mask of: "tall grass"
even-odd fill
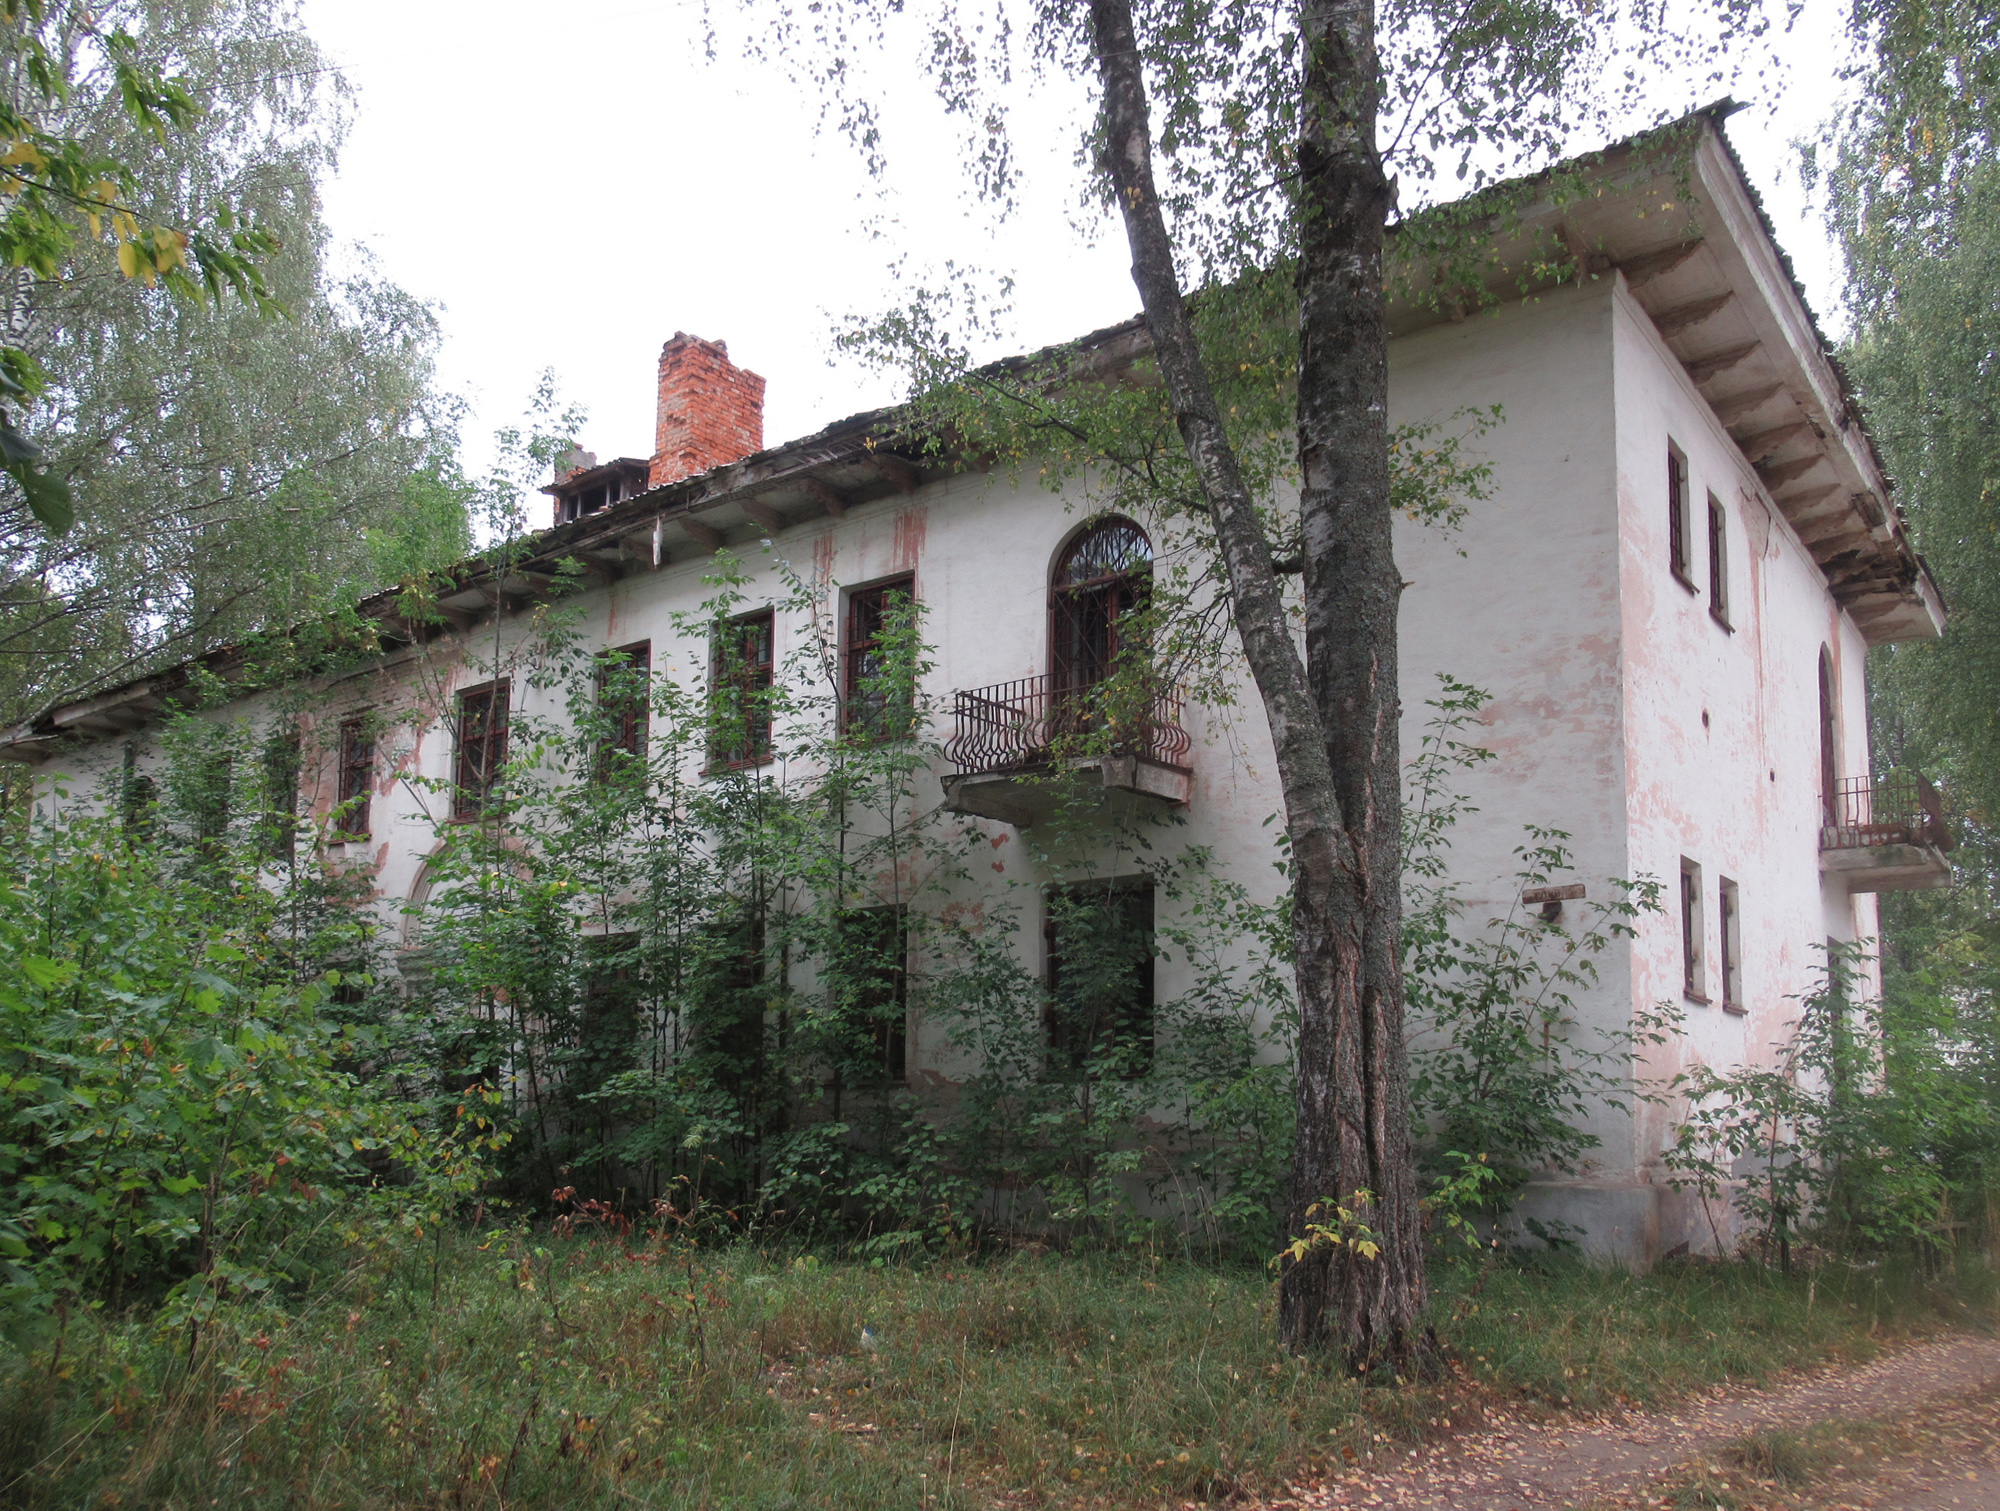
[[[1641,1277],[1571,1265],[1450,1267],[1437,1273],[1437,1322],[1457,1361],[1452,1381],[1370,1389],[1278,1353],[1268,1277],[1141,1253],[1070,1255],[1032,1251],[903,1267],[677,1245],[659,1236],[441,1232],[422,1251],[378,1252],[261,1323],[211,1332],[190,1357],[186,1336],[160,1337],[142,1317],[72,1318],[60,1346],[14,1362],[0,1416],[0,1500],[17,1507],[484,1507],[893,1508],[1132,1504],[1218,1498],[1328,1466],[1394,1455],[1500,1398],[1583,1408],[1655,1401],[1705,1382],[1762,1378],[1789,1364],[1868,1352],[1891,1334],[1995,1315],[1991,1273],[1965,1269],[1951,1286],[1831,1267],[1787,1281],[1754,1265],[1681,1264]]]

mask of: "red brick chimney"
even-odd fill
[[[763,448],[762,408],[766,379],[730,363],[725,342],[710,342],[678,331],[663,347],[659,362],[656,446],[650,467],[649,486],[657,487],[738,460]]]

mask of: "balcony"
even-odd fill
[[[945,806],[951,811],[1027,827],[1076,802],[1093,800],[1120,813],[1160,813],[1185,808],[1191,797],[1192,773],[1186,762],[1192,742],[1182,726],[1183,698],[1163,685],[1130,689],[1117,680],[1079,689],[1053,687],[1051,678],[1041,675],[954,694],[954,733],[946,745]]]
[[[1938,790],[1918,772],[1902,772],[1883,776],[1840,779],[1820,839],[1822,874],[1840,878],[1850,893],[1929,889],[1949,885],[1952,873],[1946,854],[1956,843],[1944,821]]]

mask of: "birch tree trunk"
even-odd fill
[[[1343,1243],[1283,1261],[1280,1342],[1294,1351],[1342,1350],[1352,1368],[1404,1367],[1418,1349],[1424,1285],[1409,1135],[1398,932],[1400,859],[1395,614],[1400,585],[1390,550],[1386,444],[1386,337],[1382,327],[1381,261],[1387,190],[1373,155],[1373,15],[1366,2],[1303,13],[1328,44],[1311,50],[1304,189],[1309,248],[1298,273],[1307,354],[1300,373],[1299,438],[1305,469],[1309,672],[1292,639],[1270,550],[1195,343],[1153,174],[1150,120],[1130,0],[1091,0],[1107,160],[1163,382],[1215,527],[1246,659],[1268,716],[1283,793],[1291,852],[1299,1010],[1298,1130],[1284,1235],[1303,1235],[1317,1202],[1356,1203],[1381,1252],[1367,1259]],[[1353,169],[1362,147],[1373,178]],[[1361,90],[1345,87],[1364,61]]]
[[[1361,1262],[1346,1248],[1317,1251],[1282,1277],[1281,1330],[1292,1347],[1309,1347],[1335,1328],[1361,1357],[1402,1363],[1431,1346],[1418,1336],[1426,1292],[1411,1134],[1401,963],[1401,792],[1397,617],[1402,582],[1393,557],[1388,452],[1384,231],[1391,195],[1375,142],[1379,71],[1372,0],[1307,1],[1300,14],[1304,61],[1298,169],[1300,360],[1297,402],[1308,670],[1354,870],[1324,931],[1333,945],[1334,1011],[1301,1018],[1299,1128],[1292,1173],[1290,1231],[1301,1232],[1306,1203],[1369,1192],[1363,1211],[1382,1251]]]

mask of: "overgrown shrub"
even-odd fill
[[[343,977],[315,967],[314,952],[353,944],[348,931],[303,927],[323,902],[324,877],[291,886],[249,864],[252,848],[230,846],[220,824],[179,832],[170,813],[95,817],[67,808],[7,831],[0,863],[0,1105],[0,1170],[16,1197],[0,1223],[5,1326],[17,1337],[87,1300],[164,1300],[168,1319],[197,1328],[223,1300],[252,1301],[309,1274],[315,1257],[370,1225],[422,1222],[468,1189],[494,1140],[472,1103],[445,1128],[419,1128],[384,1081],[358,1073],[370,1041],[327,1009]],[[210,782],[225,781],[207,751],[196,767]]]

